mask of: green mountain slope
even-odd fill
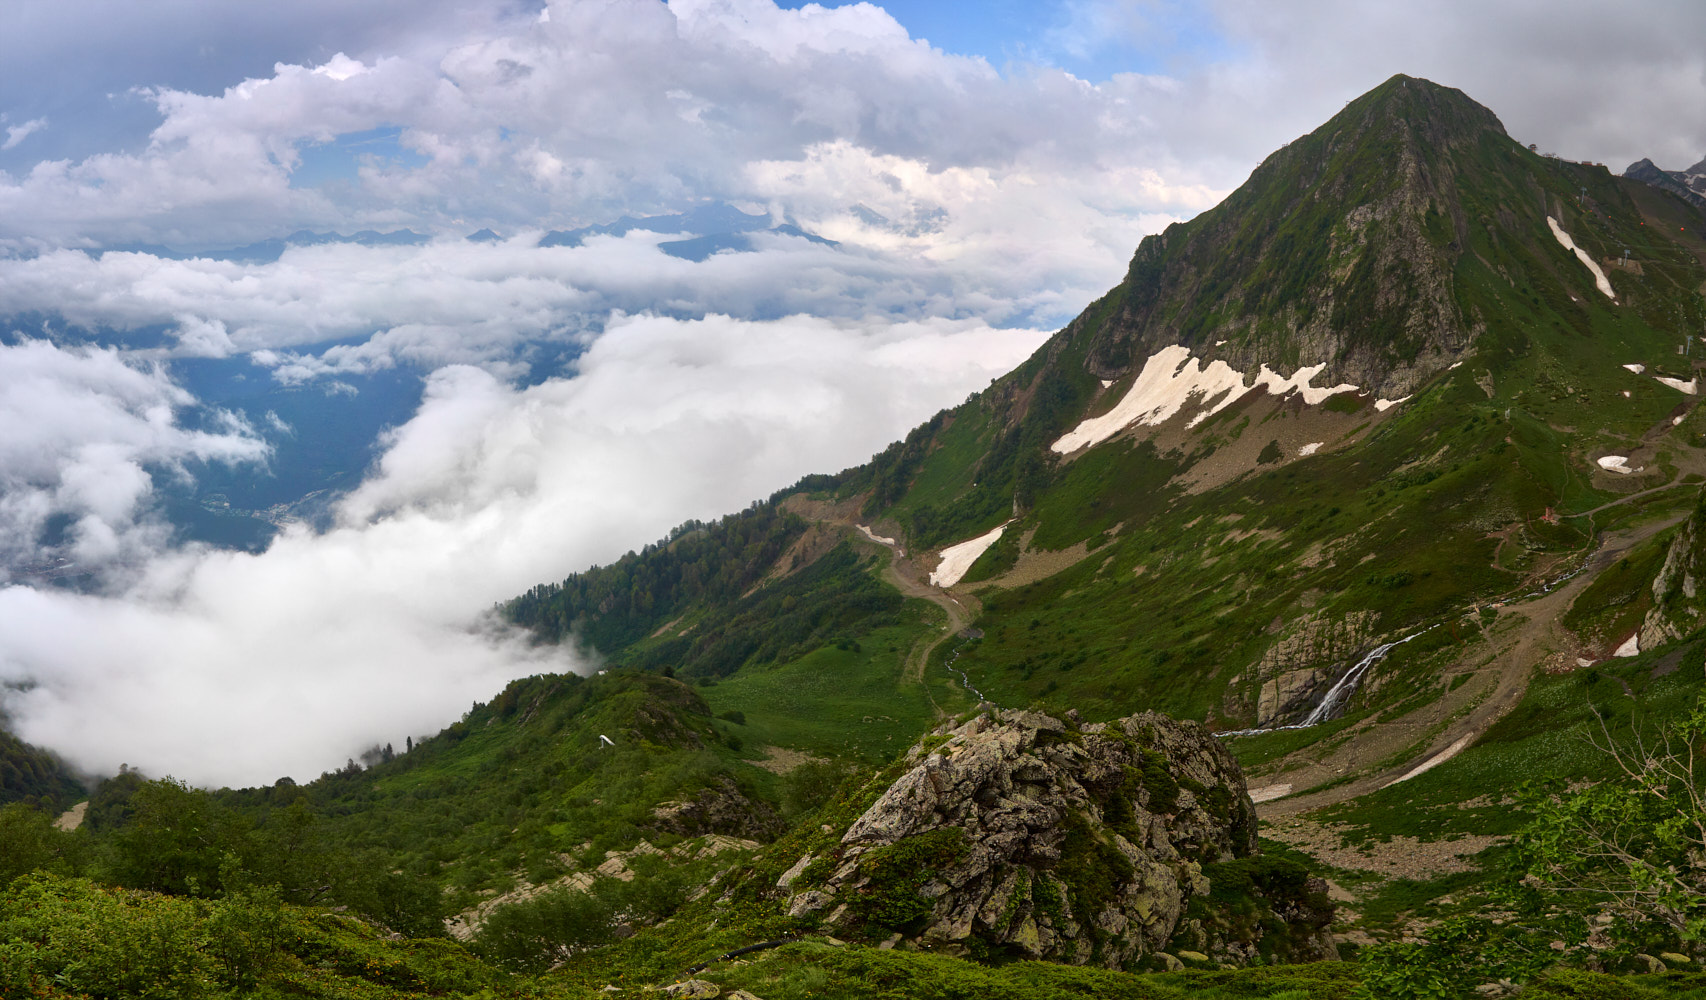
[[[396,969],[395,994],[490,987],[500,995],[638,994],[724,952],[797,934],[802,939],[695,973],[763,996],[1404,996],[1422,973],[1458,992],[1565,960],[1646,978],[1551,971],[1533,995],[1696,995],[1703,946],[1631,917],[1535,896],[1545,844],[1578,842],[1559,815],[1587,783],[1615,792],[1620,771],[1602,746],[1691,716],[1706,684],[1699,589],[1706,426],[1696,365],[1706,328],[1706,253],[1674,197],[1593,166],[1535,156],[1464,94],[1396,76],[1265,161],[1222,205],[1143,241],[1124,279],[1011,373],[855,469],[817,475],[718,523],[687,525],[656,545],[531,590],[500,609],[515,623],[599,659],[599,675],[521,680],[434,738],[308,783],[209,795],[124,775],[96,789],[87,830],[59,835],[35,812],[0,812],[59,868],[144,890],[255,901],[250,885],[276,885],[306,931],[276,949],[274,979],[306,995],[391,995],[369,988]],[[980,707],[1047,710],[1080,728],[1148,710],[1208,722],[1239,761],[1260,822],[1261,865],[1208,871],[1208,902],[1191,920],[1257,925],[1279,910],[1246,897],[1255,877],[1327,875],[1346,964],[1213,971],[1181,947],[1185,970],[1147,954],[1142,976],[1007,961],[1012,953],[949,955],[836,942],[787,886],[838,886],[855,913],[895,905],[896,944],[934,893],[929,844],[869,870],[849,862],[843,832],[946,737]],[[394,930],[489,929],[470,946],[392,942],[310,908],[330,902]],[[53,896],[86,913],[112,906],[115,890],[24,884],[0,899],[0,921]],[[1108,787],[1186,787],[1142,752]],[[1035,806],[1021,766],[977,808]],[[1107,858],[1081,830],[1075,859],[1040,857],[1039,872]],[[1687,860],[1687,844],[1644,842],[1643,855]],[[900,878],[898,897],[863,879],[880,868]],[[909,786],[924,801],[939,792],[924,768]],[[220,910],[200,906],[171,919],[211,921]],[[540,980],[506,974],[561,963]],[[1706,902],[1682,904],[1706,928]]]

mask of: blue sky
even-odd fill
[[[17,413],[0,443],[0,696],[17,732],[96,772],[127,762],[196,781],[235,784],[314,775],[373,744],[433,731],[513,677],[587,665],[495,634],[482,617],[497,601],[653,540],[686,518],[714,518],[812,473],[852,466],[1017,363],[1119,278],[1142,237],[1214,205],[1275,148],[1323,124],[1349,100],[1400,71],[1457,87],[1496,111],[1514,136],[1577,159],[1684,166],[1706,154],[1706,4],[1650,0],[1639,19],[1605,2],[1555,0],[1536,18],[1532,1],[1040,0],[953,4],[895,0],[886,10],[847,5],[811,15],[758,0],[553,0],[544,19],[540,0],[5,0],[0,6],[0,375],[0,414]],[[420,407],[372,442],[375,459],[334,505],[331,531],[285,533],[259,554],[184,547],[168,530],[149,470],[211,467],[262,477],[271,441],[300,432],[277,414],[218,414],[180,373],[189,363],[311,401],[360,394],[376,373],[420,389]],[[835,244],[756,233],[747,250],[682,261],[659,248],[672,235],[639,230],[570,247],[539,247],[540,233],[710,203],[792,220]],[[110,246],[235,247],[294,232],[408,229],[427,237],[413,246],[310,245],[264,262],[93,250]],[[99,594],[75,595],[6,572],[65,557],[98,581]],[[538,359],[574,356],[574,366],[535,372]]]

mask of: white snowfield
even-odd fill
[[[1314,454],[1319,448],[1323,446],[1324,442],[1313,442],[1301,446],[1298,450],[1298,456],[1303,457]]]
[[[999,539],[1007,525],[1003,524],[985,534],[943,549],[937,570],[930,574],[929,581],[934,587],[951,587],[959,581],[982,554]]]
[[[1613,655],[1617,657],[1633,657],[1639,655],[1639,633],[1631,636],[1614,651]]]
[[[1608,455],[1597,460],[1597,464],[1604,470],[1626,475],[1642,471],[1644,467],[1631,469],[1627,464],[1627,456]]]
[[[1411,396],[1407,395],[1393,400],[1377,399],[1374,405],[1378,412],[1383,412],[1392,407],[1406,402]]]
[[[1192,428],[1259,386],[1278,396],[1296,390],[1309,405],[1316,405],[1334,393],[1357,390],[1356,386],[1345,384],[1330,388],[1311,387],[1310,382],[1325,368],[1324,364],[1302,368],[1289,378],[1284,378],[1263,365],[1251,386],[1245,386],[1242,374],[1222,361],[1214,360],[1205,367],[1182,344],[1164,348],[1149,359],[1129,390],[1113,409],[1101,416],[1086,419],[1051,445],[1052,450],[1063,455],[1100,443],[1131,425],[1157,426],[1171,418],[1193,400],[1205,408],[1188,423]]]
[[[1615,301],[1615,294],[1608,279],[1598,264],[1589,254],[1577,246],[1569,234],[1564,231],[1553,217],[1548,216],[1547,221],[1555,237],[1561,245],[1573,252],[1576,256],[1594,275],[1596,286],[1603,294]]]
[[[1656,381],[1689,395],[1697,394],[1697,381],[1692,379],[1686,382],[1674,378],[1659,376],[1653,376]]]
[[[1625,364],[1622,367],[1631,372],[1638,375],[1645,373],[1645,366],[1637,363],[1632,364]]]
[[[1275,800],[1289,795],[1293,788],[1292,783],[1282,783],[1249,790],[1249,796],[1252,803],[1260,803]]]

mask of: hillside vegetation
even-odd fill
[[[1695,567],[1706,567],[1706,426],[1695,359],[1706,349],[1706,265],[1674,221],[1694,209],[1661,190],[1527,150],[1463,93],[1397,76],[1268,158],[1222,205],[1142,241],[1123,280],[1013,372],[854,469],[815,475],[743,511],[522,594],[499,610],[545,643],[574,644],[602,673],[521,679],[441,733],[299,786],[205,792],[128,773],[96,786],[79,830],[50,825],[76,788],[39,769],[0,818],[13,883],[0,897],[1,996],[145,996],[141,980],[106,978],[148,948],[177,996],[630,995],[689,976],[763,997],[1206,997],[1706,996],[1706,885],[1698,877],[1706,782],[1689,764],[1705,736],[1706,645]],[[967,727],[1016,709],[1069,720],[1039,742],[1064,760],[1096,725],[1149,710],[1208,724],[1243,770],[1218,793],[1134,742],[1093,810],[1112,833],[1084,833],[1007,888],[1001,950],[926,942],[938,876],[965,856],[949,827],[896,838],[871,860],[847,853],[846,831],[908,775]],[[1167,860],[1185,920],[1221,951],[1165,940],[1110,953],[1108,929],[1082,929],[1102,970],[1024,960],[1018,910],[1064,916],[1039,873],[1053,872],[1086,907],[1135,870],[1119,843],[1160,845],[1119,802],[1173,824],[1196,803],[1239,804],[1253,798],[1261,854]],[[1284,924],[1331,904],[1337,961],[1287,965]],[[933,585],[943,548],[1003,529],[952,586]],[[1067,448],[1063,436],[1136,394],[1147,402],[1126,425]],[[826,913],[798,903],[806,888],[847,897]],[[983,807],[1014,809],[998,781]],[[1179,388],[1212,369],[1218,390]],[[1157,368],[1156,356],[1183,348],[1191,360]]]

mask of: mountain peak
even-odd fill
[[[1508,134],[1495,114],[1459,90],[1424,79],[1398,74],[1351,102],[1318,131],[1339,129],[1356,124],[1366,127],[1397,123],[1435,141],[1454,142],[1477,138],[1487,131],[1505,138]]]
[[[1103,381],[1123,378],[1163,349],[1176,345],[1254,378],[1263,366],[1290,371],[1320,365],[1321,377],[1393,398],[1404,396],[1467,349],[1486,320],[1463,307],[1456,268],[1491,225],[1511,240],[1545,256],[1557,250],[1545,218],[1564,214],[1582,179],[1561,176],[1575,168],[1535,155],[1511,139],[1496,115],[1457,89],[1398,74],[1351,102],[1325,124],[1270,155],[1224,203],[1143,241],[1135,253],[1125,281],[1068,329],[1083,346],[1086,372]]]

